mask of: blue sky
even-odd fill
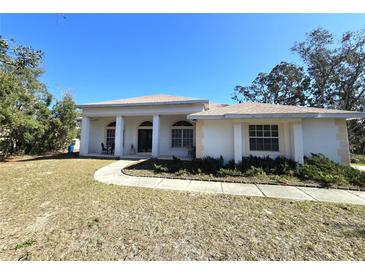
[[[303,40],[306,33],[319,26],[323,27],[338,35],[348,30],[357,30],[365,26],[365,15],[361,14],[199,14],[66,14],[64,19],[60,14],[0,14],[0,34],[6,38],[14,38],[18,43],[31,46],[45,52],[44,68],[46,72],[42,78],[54,96],[59,99],[65,90],[71,91],[77,103],[84,103],[161,93],[208,98],[216,102],[233,103],[230,98],[236,84],[249,85],[259,72],[268,71],[280,61],[298,62],[296,56],[291,53],[290,49],[294,42]]]

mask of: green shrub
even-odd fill
[[[160,164],[154,164],[154,172],[156,173],[160,173],[169,172],[168,166],[167,168],[166,165]]]
[[[198,173],[198,170],[206,174],[213,174],[213,175],[217,174],[217,173],[219,169],[224,167],[224,160],[222,156],[220,158],[206,157],[205,157],[201,159],[196,159],[192,160],[191,164],[193,173]]]
[[[228,161],[228,162],[225,166],[225,168],[233,169],[237,167],[237,166],[234,160],[232,160]]]
[[[350,162],[354,164],[359,164],[360,163],[360,159],[356,158],[352,158],[351,157]]]
[[[230,176],[235,177],[243,176],[244,175],[241,171],[237,169],[225,168],[220,168],[217,173],[218,176],[222,177],[226,177]]]
[[[182,176],[187,175],[185,176],[189,175],[189,173],[186,169],[180,169],[174,174],[178,176]]]
[[[179,157],[173,156],[172,157],[173,162],[180,163],[181,161],[181,159],[177,158]]]
[[[191,162],[191,169],[192,173],[196,174],[200,174],[203,173],[203,168],[202,170],[203,163],[203,159],[199,158],[195,159],[194,158]]]
[[[320,154],[312,154],[312,157],[306,158],[304,164],[298,168],[296,172],[296,176],[302,179],[313,180],[322,183],[327,186],[335,184],[340,185],[350,185],[348,184],[356,185],[361,187],[365,187],[365,172],[360,171],[353,168],[349,166],[344,166],[330,160],[324,156]]]
[[[299,168],[298,167],[297,176],[302,179],[311,180],[322,183],[325,186],[330,186],[337,183],[338,184],[346,184],[346,180],[344,176],[340,175],[333,174],[321,168],[314,165],[308,165],[306,164]]]
[[[246,170],[244,174],[245,174],[245,176],[253,177],[254,176],[262,176],[266,175],[266,172],[262,169],[264,168],[252,166],[250,168]]]
[[[173,158],[170,165],[168,167],[168,171],[172,173],[174,173],[178,171],[182,168],[183,168],[183,161],[180,159],[174,156],[173,157]]]
[[[251,156],[247,157],[243,157],[241,163],[239,164],[239,168],[243,173],[249,170],[253,167],[260,167],[266,174],[271,175],[293,175],[296,167],[296,162],[281,156],[277,157],[278,158],[273,159],[269,157],[264,157]]]
[[[360,164],[365,164],[365,155],[359,154],[351,154],[351,155],[350,159],[351,163]]]

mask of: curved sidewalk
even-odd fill
[[[328,202],[357,204],[360,205],[365,205],[365,192],[359,191],[332,189],[275,185],[255,184],[225,183],[227,182],[211,182],[191,180],[167,179],[162,178],[129,176],[122,173],[121,169],[138,162],[137,160],[120,160],[101,168],[95,172],[94,177],[95,180],[103,183],[137,187],[143,187],[155,189],[163,189],[200,192],[205,193],[211,193],[266,197],[281,198],[299,200],[306,200]]]

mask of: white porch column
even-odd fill
[[[152,141],[152,156],[154,157],[158,157],[159,155],[159,142],[160,124],[160,119],[159,115],[154,115],[153,118],[153,124]]]
[[[88,153],[89,144],[90,126],[90,118],[85,116],[82,119],[81,131],[80,150],[80,155],[87,155]]]
[[[293,124],[293,145],[294,153],[293,151],[294,160],[300,164],[303,164],[304,162],[303,142],[303,134],[302,123],[297,123]]]
[[[123,147],[124,139],[123,141],[124,136],[123,131],[124,133],[124,120],[122,116],[117,116],[116,119],[115,139],[115,150],[114,155],[117,156],[123,156]]]
[[[242,161],[242,145],[243,141],[242,136],[242,123],[238,122],[235,122],[233,125],[234,137],[234,160],[236,164],[237,164]]]
[[[242,157],[247,156],[248,153],[248,149],[246,141],[247,141],[249,137],[248,136],[248,124],[246,123],[241,123],[242,125],[242,129],[244,130],[241,130],[242,134]]]
[[[285,153],[285,157],[289,159],[290,158],[292,154],[291,153],[291,147],[290,130],[290,126],[289,122],[284,122],[282,123],[284,134],[284,143]]]

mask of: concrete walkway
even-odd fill
[[[122,173],[121,169],[138,162],[137,160],[120,160],[97,170],[94,175],[95,180],[103,183],[137,187],[143,187],[155,189],[163,189],[200,192],[205,193],[215,193],[250,196],[255,196],[281,198],[299,200],[305,200],[354,204],[365,205],[365,192],[359,191],[305,187],[286,186],[276,185],[254,184],[227,183],[223,182],[211,182],[191,180],[168,179],[148,177],[141,177],[129,176]]]

